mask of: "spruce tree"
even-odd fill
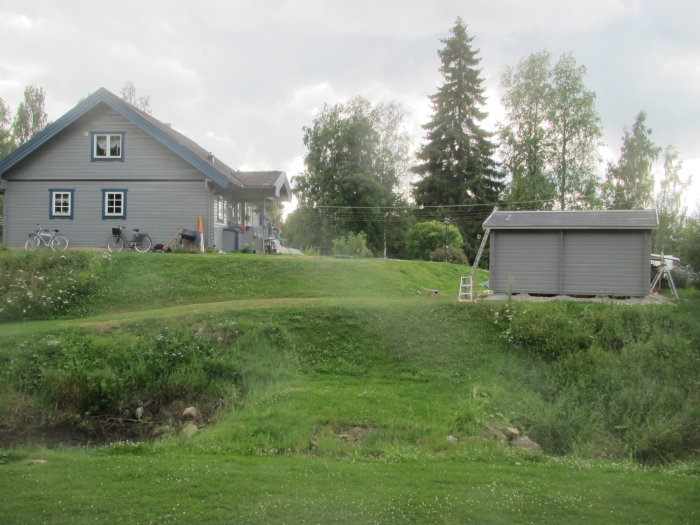
[[[430,97],[433,109],[432,119],[424,126],[427,141],[418,152],[417,157],[422,162],[413,168],[414,172],[421,176],[421,180],[414,184],[414,197],[418,205],[433,206],[495,203],[502,186],[502,177],[493,158],[495,146],[491,139],[493,134],[483,129],[480,124],[488,115],[483,109],[486,102],[477,49],[471,47],[472,40],[462,19],[458,18],[448,38],[441,40],[444,46],[439,52],[443,82],[436,93]],[[467,213],[452,214],[472,253],[476,242],[475,233],[480,230],[480,221],[468,221],[476,215]]]

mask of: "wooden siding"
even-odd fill
[[[10,246],[21,246],[37,223],[42,226],[60,229],[75,247],[104,247],[112,226],[125,225],[129,228],[138,228],[151,234],[154,243],[164,243],[181,227],[197,229],[197,216],[205,215],[205,226],[213,227],[211,215],[211,194],[213,183],[205,183],[205,176],[115,111],[101,106],[74,123],[6,173],[7,185],[5,204],[5,242]],[[91,161],[91,135],[91,131],[124,132],[123,161]],[[127,189],[127,219],[102,219],[102,189]],[[50,219],[49,214],[49,189],[74,189],[73,219]],[[214,239],[210,229],[209,242]]]
[[[648,231],[578,231],[574,230],[544,231],[524,231],[499,230],[491,232],[490,286],[497,293],[526,293],[588,295],[643,296],[648,294],[650,274],[649,262],[650,246],[650,236]]]
[[[104,247],[112,227],[123,225],[130,229],[137,228],[150,234],[154,243],[165,243],[181,227],[197,230],[197,217],[206,207],[208,193],[202,181],[194,182],[171,181],[158,183],[152,182],[106,183],[78,181],[61,181],[61,188],[74,187],[73,219],[49,219],[49,188],[56,188],[56,182],[28,182],[13,182],[9,185],[6,202],[7,223],[5,230],[5,241],[10,246],[22,246],[37,223],[44,227],[59,229],[69,240],[72,247]],[[102,219],[102,191],[105,187],[127,189],[127,220],[116,218]]]
[[[640,296],[648,294],[650,282],[650,248],[647,241],[649,234],[643,231],[601,231],[589,232],[567,231],[564,235],[563,265],[564,271],[562,287],[562,294],[577,294],[581,293],[599,295]]]
[[[491,268],[490,285],[493,290],[502,293],[558,293],[560,282],[560,278],[558,269],[560,256],[560,232],[526,232],[492,231],[491,236],[490,263]]]

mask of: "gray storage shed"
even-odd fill
[[[569,295],[644,296],[649,293],[650,275],[651,231],[659,226],[656,210],[615,210],[611,211],[494,211],[483,223],[490,231],[490,288],[496,293],[522,293],[552,295],[565,294]]]

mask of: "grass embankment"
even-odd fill
[[[157,441],[122,442],[94,449],[46,449],[23,445],[0,451],[0,490],[3,494],[3,520],[9,523],[156,522],[442,522],[446,523],[555,522],[698,522],[698,360],[700,308],[696,299],[676,306],[629,307],[606,304],[458,304],[453,301],[461,269],[441,264],[232,256],[146,257],[127,254],[96,265],[94,282],[61,319],[0,325],[0,424],[6,436],[27,430],[33,421],[71,426],[92,435],[118,422],[133,435],[165,436]],[[517,450],[497,442],[503,427],[516,426],[542,445],[549,455]],[[180,435],[182,406],[196,404],[207,423],[192,439]],[[121,313],[105,315],[111,297]],[[423,288],[442,290],[438,297],[430,297]]]

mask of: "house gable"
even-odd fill
[[[217,169],[212,162],[208,162],[202,155],[200,151],[194,149],[195,143],[149,116],[126,103],[104,88],[101,88],[56,121],[50,124],[43,130],[0,162],[0,175],[4,177],[6,172],[41,148],[67,128],[103,105],[117,113],[157,141],[222,188],[226,188],[232,185],[241,185],[233,177]],[[97,131],[118,131],[116,130],[93,130]]]

